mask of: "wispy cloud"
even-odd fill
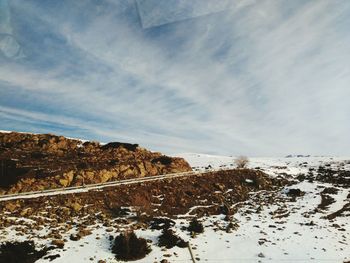
[[[30,127],[53,132],[58,131],[67,135],[104,140],[121,140],[134,141],[153,149],[169,152],[196,151],[229,154],[274,155],[289,153],[306,152],[313,154],[349,154],[350,139],[346,136],[350,129],[347,119],[350,114],[350,107],[347,101],[350,94],[350,36],[347,26],[350,22],[350,3],[346,1],[257,1],[247,5],[232,5],[230,9],[219,13],[188,20],[181,20],[192,15],[210,13],[209,1],[201,0],[207,8],[198,13],[184,12],[179,16],[170,4],[161,7],[169,12],[162,13],[159,5],[147,26],[142,27],[135,1],[63,2],[58,6],[53,3],[38,4],[34,1],[11,0],[13,34],[22,46],[25,58],[10,61],[7,57],[0,57],[0,118],[6,120],[4,129],[21,129],[31,121]],[[152,9],[152,1],[138,1],[138,5],[148,3],[146,11]],[[161,24],[165,25],[149,28],[145,27]],[[49,124],[43,128],[40,124],[44,122]],[[174,22],[167,25],[163,21]]]
[[[236,8],[252,4],[256,0],[235,0],[237,1],[227,0],[206,1],[198,0],[187,1],[185,0],[169,0],[165,1],[151,0],[136,0],[138,11],[141,21],[143,28],[148,28],[167,24],[185,20],[219,12],[226,10],[230,8]]]

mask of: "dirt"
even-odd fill
[[[340,209],[335,212],[330,214],[326,216],[327,219],[332,220],[336,218],[336,217],[345,216],[346,212],[348,217],[350,210],[350,202],[348,203],[347,203]]]
[[[346,188],[350,188],[350,171],[338,169],[332,169],[329,167],[324,166],[320,166],[317,171],[317,175],[315,179],[320,182],[329,183],[335,186]]]
[[[15,219],[20,217],[31,219],[33,223],[23,221],[22,225],[16,230],[23,233],[35,235],[37,229],[41,227],[54,228],[61,224],[60,235],[76,227],[77,232],[72,234],[71,239],[78,240],[82,238],[77,234],[87,227],[100,223],[108,227],[111,223],[111,218],[122,224],[128,224],[129,220],[138,222],[133,228],[146,228],[151,224],[155,228],[167,229],[173,225],[172,221],[161,219],[167,216],[170,220],[186,213],[199,218],[206,215],[217,215],[222,213],[223,202],[233,213],[237,207],[233,205],[246,200],[250,197],[250,193],[261,190],[270,190],[277,189],[286,182],[271,178],[262,172],[248,169],[239,169],[215,172],[210,172],[200,175],[128,185],[122,185],[81,193],[40,197],[31,199],[24,199],[0,202],[0,228],[5,228],[18,223]],[[48,239],[62,239],[57,233],[53,232],[42,237]],[[245,179],[255,180],[256,184],[246,184]]]
[[[58,222],[65,222],[73,215],[77,216],[79,215],[84,216],[101,212],[111,217],[120,214],[120,207],[127,207],[132,206],[139,210],[153,216],[172,216],[186,213],[194,206],[208,206],[206,212],[210,214],[220,214],[220,206],[224,201],[228,204],[233,204],[247,199],[251,191],[265,190],[272,189],[284,183],[270,178],[262,172],[251,170],[240,170],[242,169],[216,172],[209,172],[201,175],[141,183],[129,185],[123,185],[105,188],[101,191],[96,190],[83,193],[38,197],[33,199],[23,199],[11,201],[5,201],[0,203],[0,211],[10,211],[14,217],[21,215],[30,218],[43,212],[48,213],[54,216],[57,215]],[[254,180],[259,183],[253,185],[244,183],[246,178]],[[203,214],[203,210],[193,210],[191,214]],[[218,192],[216,184],[222,185],[222,191]]]
[[[121,260],[125,261],[136,260],[144,258],[147,254],[151,252],[151,250],[146,240],[142,238],[138,238],[134,232],[126,232],[117,236],[114,240],[114,242],[112,248],[112,252],[114,253],[117,260]]]
[[[321,199],[321,203],[318,205],[318,209],[320,209],[324,210],[328,209],[331,204],[335,203],[335,199],[328,194],[332,194],[337,193],[338,190],[332,187],[330,188],[326,188],[320,193]]]
[[[49,250],[53,249],[51,248],[46,248],[39,250],[37,250],[33,241],[25,241],[23,242],[7,242],[0,245],[0,262],[7,263],[33,263],[39,259],[45,256]]]

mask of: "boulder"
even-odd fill
[[[73,202],[75,203],[72,203],[68,205],[74,212],[79,212],[83,207],[77,202]]]
[[[63,248],[65,244],[65,242],[63,240],[57,239],[55,240],[54,240],[50,243],[53,243],[51,244],[58,247],[59,248]]]
[[[6,210],[10,211],[8,212],[13,212],[18,208],[17,204],[10,202],[11,203],[7,203],[5,206]]]

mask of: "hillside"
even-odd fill
[[[179,154],[182,158],[166,156],[148,151],[134,144],[120,143],[99,144],[50,135],[3,133],[1,137],[1,161],[4,165],[2,175],[3,191],[11,192],[33,190],[40,186],[45,189],[99,182],[104,182],[104,174],[114,173],[110,180],[151,176],[129,181],[120,181],[118,185],[105,185],[101,188],[84,187],[71,191],[50,191],[49,195],[41,192],[24,196],[0,197],[0,262],[65,262],[69,261],[102,263],[135,260],[139,262],[241,262],[349,262],[350,170],[350,158],[340,157],[251,158],[247,168],[235,169],[234,157],[189,153]],[[156,174],[191,170],[195,172],[156,178],[152,176]],[[72,180],[66,177],[72,173]],[[124,166],[130,167],[126,173]]]
[[[180,158],[164,156],[160,153],[148,151],[136,144],[113,142],[101,145],[99,142],[82,141],[49,134],[33,134],[12,132],[8,133],[4,132],[0,132],[0,194],[7,194],[73,186],[79,186],[84,184],[101,183],[109,181],[171,173],[190,171],[191,167],[184,159]]]

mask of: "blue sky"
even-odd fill
[[[263,0],[236,1],[232,0],[163,0],[88,0],[84,1],[22,0],[0,0],[0,129],[44,133],[53,133],[93,140],[134,142],[151,149],[167,153],[192,152],[270,156],[298,153],[321,155],[350,155],[350,102],[350,1],[344,0],[287,1]]]

